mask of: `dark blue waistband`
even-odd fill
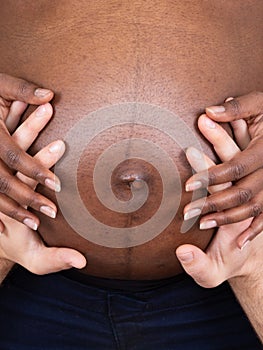
[[[115,279],[103,278],[82,273],[75,269],[71,269],[66,271],[61,272],[65,277],[70,279],[81,283],[87,285],[102,288],[108,290],[122,291],[133,292],[143,292],[152,290],[163,287],[172,283],[180,281],[186,278],[186,274],[184,273],[171,277],[162,279],[154,280],[137,280]]]

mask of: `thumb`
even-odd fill
[[[262,108],[263,92],[253,92],[246,95],[231,99],[227,99],[227,102],[226,102],[220,106],[213,106],[206,108],[206,114],[213,119],[217,121],[223,122],[227,122],[232,121],[239,119],[247,119],[251,117],[255,117],[262,114]]]
[[[29,103],[35,105],[39,105],[48,102],[53,98],[54,94],[51,90],[41,88],[34,84],[25,80],[10,76],[6,74],[0,73],[0,96],[5,99],[9,101],[15,101],[17,100],[22,102]]]
[[[39,250],[35,251],[31,251],[22,265],[31,272],[39,275],[51,273],[72,268],[73,267],[80,269],[85,267],[87,262],[85,257],[77,251],[72,249],[66,248],[48,247],[42,246]]]
[[[196,283],[203,287],[208,288],[212,288],[220,284],[221,280],[217,275],[217,267],[214,261],[209,258],[209,256],[197,247],[192,245],[187,244],[181,246],[176,249],[176,255],[185,271],[189,275],[194,279]]]

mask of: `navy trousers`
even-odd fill
[[[195,284],[192,279],[184,275],[180,279],[176,279],[165,285],[146,291],[134,292],[117,290],[89,285],[71,279],[60,273],[43,276],[36,276],[19,267],[9,276],[4,284],[0,289],[0,350],[131,350],[223,350],[239,349],[250,350],[263,349],[246,317],[227,284],[222,285],[213,289],[204,289]]]

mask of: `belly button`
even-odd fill
[[[139,190],[144,187],[144,180],[137,176],[131,175],[122,175],[121,178],[122,182],[127,183],[127,184],[130,188],[135,190]]]

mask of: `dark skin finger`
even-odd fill
[[[251,93],[240,97],[234,98],[225,103],[220,106],[214,106],[206,108],[206,112],[209,117],[217,121],[224,122],[228,122],[240,119],[244,119],[247,121],[249,134],[252,140],[246,149],[238,154],[229,161],[219,165],[215,166],[208,170],[208,177],[205,172],[196,174],[187,181],[185,189],[190,190],[226,182],[236,181],[246,176],[263,166],[263,159],[262,155],[263,143],[263,92],[253,92]]]
[[[13,176],[10,171],[2,169],[2,174],[0,178],[0,193],[1,193],[13,199],[21,205],[23,206],[30,207],[38,211],[42,211],[42,207],[50,207],[50,216],[54,218],[56,211],[56,207],[50,200],[35,192],[29,187],[23,183],[16,177]],[[1,204],[0,206],[2,211]]]
[[[28,104],[39,105],[48,102],[53,98],[54,94],[51,90],[41,88],[38,86],[32,83],[22,79],[16,78],[6,74],[0,73],[0,95],[2,104],[8,105],[11,101],[20,101],[24,102]]]
[[[246,203],[250,203],[255,197],[257,195],[262,192],[262,187],[261,180],[263,177],[263,169],[259,169],[253,173],[247,178],[242,179],[230,188],[210,195],[205,201],[198,200],[191,203],[185,207],[185,213],[194,208],[196,209],[200,209],[201,213],[205,214],[213,212],[217,212],[235,207],[241,206]]]
[[[48,187],[53,190],[58,191],[60,190],[60,183],[58,178],[50,171],[41,165],[41,163],[26,153],[23,149],[18,146],[6,131],[6,128],[3,121],[0,120],[0,132],[1,138],[0,157],[10,170],[11,169],[17,171],[19,171],[25,175]]]
[[[24,150],[18,146],[10,136],[6,127],[5,121],[11,107],[12,101],[20,101],[32,104],[42,104],[52,99],[54,95],[52,91],[45,89],[40,89],[34,84],[21,79],[15,78],[5,74],[0,74],[0,130],[1,140],[0,157],[8,167],[16,171],[19,171],[53,190],[60,190],[60,184],[57,178],[52,172],[45,168],[37,161],[24,152]]]
[[[38,218],[24,208],[20,206],[17,202],[10,198],[5,196],[2,194],[0,194],[0,203],[1,213],[2,213],[15,220],[25,224],[25,225],[34,230],[38,230],[37,229],[40,223]],[[2,228],[1,233],[4,228],[4,225]]]
[[[244,220],[248,218],[255,217],[261,214],[263,210],[263,192],[259,195],[254,197],[250,203],[246,204],[219,212],[207,215],[200,220],[200,229],[207,229],[213,227],[226,225],[236,223]]]

